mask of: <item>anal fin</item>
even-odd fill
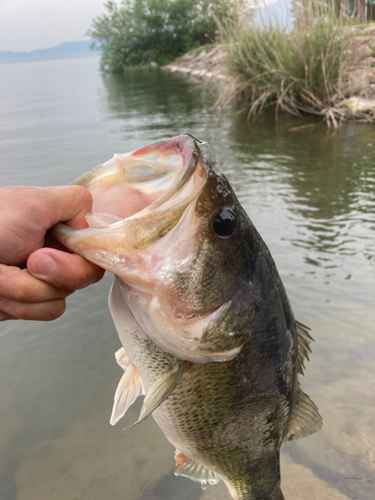
[[[310,435],[318,430],[322,427],[322,418],[319,413],[318,409],[311,399],[299,388],[298,390],[296,403],[292,413],[287,434],[284,439],[284,442],[289,441]]]
[[[128,409],[138,397],[145,394],[142,377],[136,367],[130,362],[118,385],[114,398],[114,403],[110,421],[111,425],[115,425],[125,414]]]
[[[174,475],[179,476],[186,477],[191,479],[194,481],[199,482],[203,485],[207,484],[213,485],[218,483],[221,479],[220,475],[219,475],[196,461],[186,456],[177,450],[176,449],[175,457],[176,465]]]

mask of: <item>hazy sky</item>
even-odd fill
[[[27,51],[54,46],[66,41],[77,41],[85,39],[85,35],[91,24],[92,19],[107,11],[103,5],[107,0],[0,0],[0,50]],[[257,4],[272,3],[278,0],[250,0],[248,4]]]
[[[40,48],[50,47],[66,41],[74,41],[83,40],[93,18],[107,11],[103,6],[106,0],[0,0],[0,50],[28,51]]]

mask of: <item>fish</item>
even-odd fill
[[[125,154],[118,155],[75,180],[72,184],[84,186],[92,193],[93,209],[86,217],[89,228],[75,230],[61,223],[54,227],[54,235],[67,248],[115,275],[109,298],[109,308],[122,345],[114,356],[124,372],[116,390],[110,424],[116,424],[138,397],[144,396],[143,405],[135,426],[151,415],[175,449],[175,475],[186,477],[205,485],[224,481],[233,500],[284,500],[280,484],[280,448],[283,442],[306,436],[321,428],[322,420],[316,406],[300,387],[299,380],[309,356],[312,338],[307,327],[295,320],[286,292],[269,250],[238,200],[227,178],[203,157],[201,151],[202,142],[187,134],[160,141]]]

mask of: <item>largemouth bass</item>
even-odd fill
[[[306,327],[295,321],[286,293],[269,250],[238,201],[226,177],[203,158],[197,140],[184,134],[113,158],[73,182],[90,189],[94,201],[92,211],[87,217],[90,228],[76,231],[60,224],[54,228],[57,238],[70,249],[114,274],[115,278],[109,297],[109,306],[122,346],[116,354],[117,362],[125,370],[116,392],[110,423],[115,424],[139,396],[145,395],[138,423],[151,414],[168,439],[176,448],[176,475],[185,476],[199,482],[214,484],[223,478],[234,500],[280,500],[284,499],[280,486],[279,450],[284,441],[308,435],[321,427],[321,419],[315,405],[299,387],[298,374],[302,374],[311,339]]]

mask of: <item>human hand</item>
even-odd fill
[[[11,319],[20,319],[48,321],[58,318],[65,310],[65,298],[74,292],[100,280],[104,274],[103,270],[77,255],[71,253],[46,232],[58,222],[64,222],[71,227],[78,229],[87,226],[84,215],[91,210],[92,200],[90,192],[81,186],[52,187],[46,188],[15,186],[0,189],[0,321]]]

